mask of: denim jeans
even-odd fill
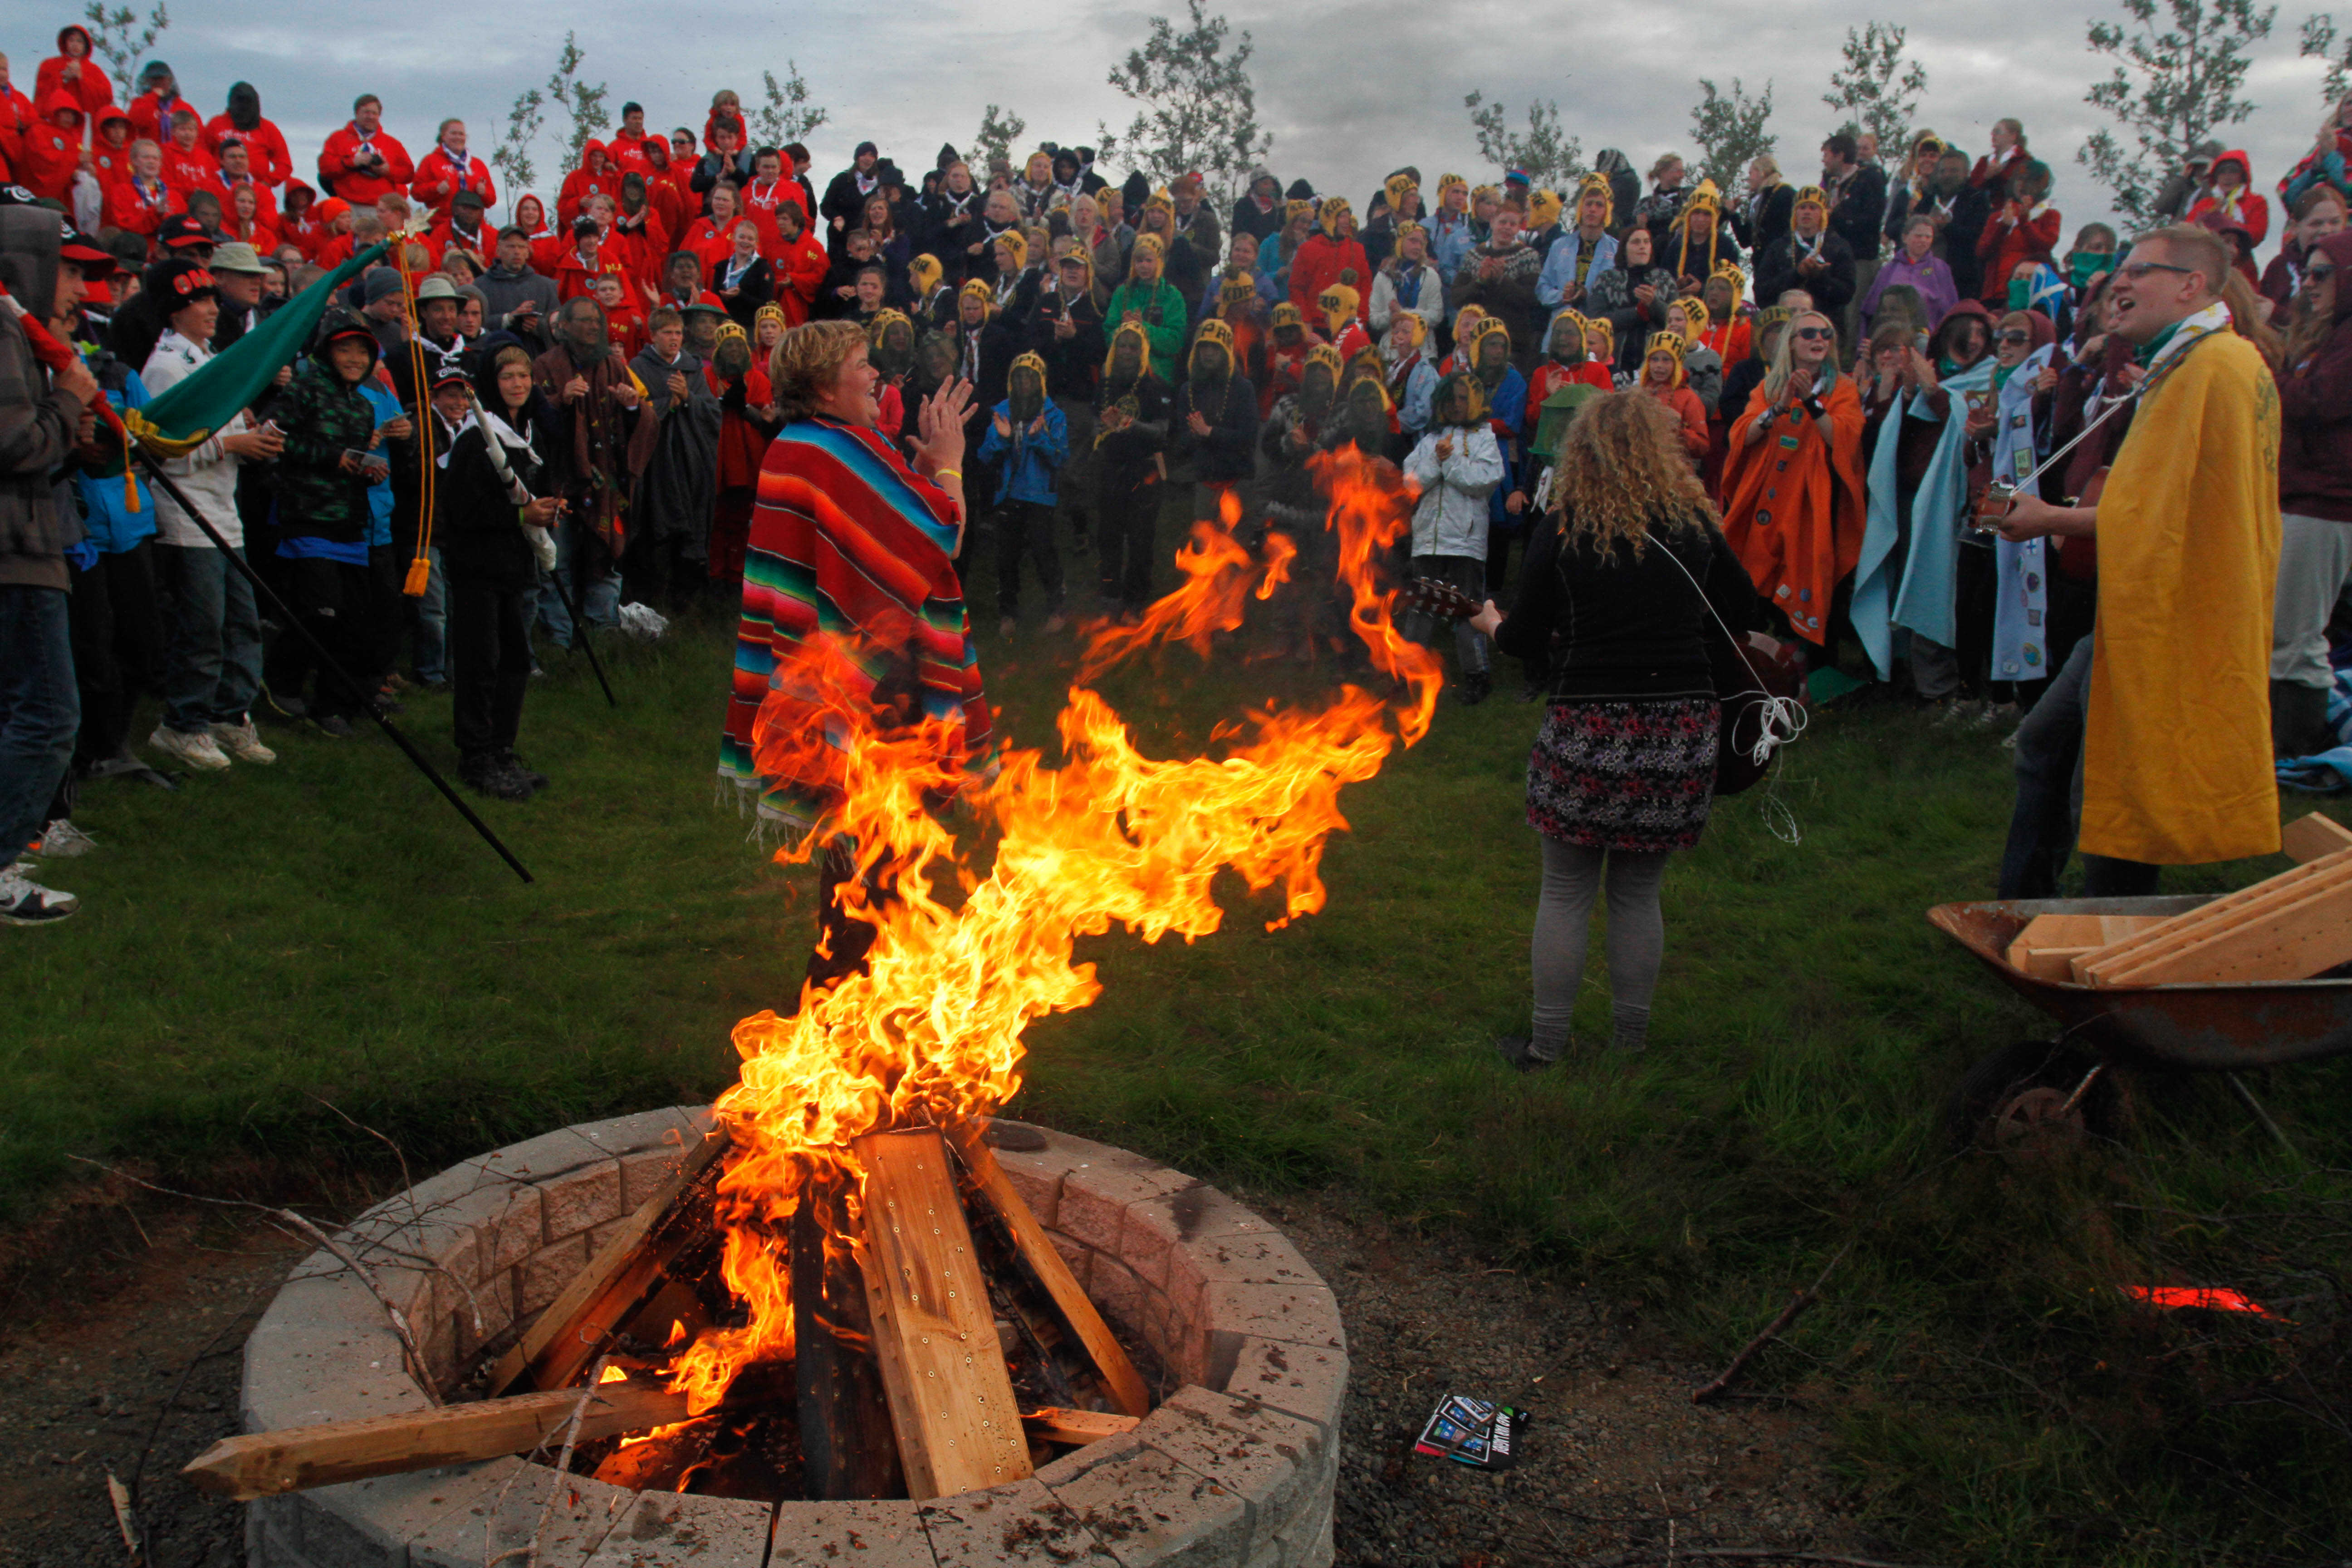
[[[72,659],[67,592],[52,588],[0,584],[0,860],[10,861],[42,835],[49,805],[70,763],[80,720],[80,704]]]
[[[2016,798],[1997,892],[2000,899],[2051,899],[2058,896],[2058,880],[2076,844],[2082,799],[2082,758],[2093,647],[2091,637],[2080,640],[2016,731]],[[2158,868],[2147,864],[2084,853],[2085,897],[2147,896],[2158,891]]]
[[[426,552],[432,567],[425,594],[415,604],[415,623],[411,647],[414,672],[425,684],[438,684],[447,679],[446,664],[447,588],[439,546],[429,546]]]
[[[199,732],[214,722],[236,725],[246,717],[260,684],[264,653],[253,588],[216,548],[158,545],[156,552],[171,598],[162,690],[166,725],[176,731]]]
[[[551,531],[557,552],[557,567],[551,572],[542,570],[537,599],[535,626],[545,630],[560,646],[569,650],[574,640],[572,619],[565,602],[567,595],[579,605],[591,627],[602,630],[616,626],[621,585],[608,550],[592,531],[566,517]]]

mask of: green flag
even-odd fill
[[[158,458],[177,458],[196,447],[268,388],[278,372],[302,354],[336,292],[383,255],[388,247],[380,242],[357,254],[274,311],[225,352],[138,410],[125,410],[125,423],[142,447]]]

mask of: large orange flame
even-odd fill
[[[1328,833],[1347,826],[1336,805],[1341,785],[1372,777],[1399,740],[1410,744],[1426,731],[1443,675],[1436,657],[1396,634],[1379,559],[1405,526],[1410,498],[1391,466],[1344,456],[1321,469],[1355,628],[1398,693],[1395,700],[1348,685],[1319,712],[1265,709],[1219,731],[1224,754],[1159,761],[1142,754],[1119,717],[1095,692],[1074,686],[1058,723],[1066,762],[1049,768],[1038,751],[1010,751],[992,781],[961,779],[937,721],[894,728],[865,700],[847,649],[824,639],[778,681],[796,696],[789,716],[773,696],[758,729],[759,768],[766,775],[832,780],[840,802],[785,860],[807,859],[824,840],[851,842],[860,876],[842,888],[845,911],[877,928],[866,972],[803,995],[795,1016],[761,1012],[734,1030],[742,1077],[717,1102],[734,1143],[719,1186],[724,1279],[750,1310],[744,1326],[707,1331],[680,1358],[674,1375],[697,1414],[715,1405],[742,1367],[793,1354],[787,1222],[813,1173],[854,1169],[849,1142],[870,1130],[960,1121],[993,1111],[1021,1087],[1022,1030],[1039,1015],[1087,1005],[1100,991],[1092,964],[1073,963],[1074,940],[1120,924],[1151,942],[1172,931],[1189,940],[1218,930],[1224,915],[1211,895],[1215,875],[1230,868],[1255,892],[1279,887],[1284,907],[1268,929],[1324,907],[1319,859]],[[1237,624],[1253,580],[1288,565],[1286,550],[1258,570],[1234,537],[1237,506],[1217,526],[1204,523],[1178,562],[1189,580],[1133,626],[1097,631],[1081,669],[1097,671],[1156,642],[1180,639],[1205,650],[1213,631]],[[994,844],[985,869],[934,805],[956,796]]]

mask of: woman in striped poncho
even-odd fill
[[[988,752],[992,723],[954,561],[966,521],[961,467],[971,386],[961,381],[944,385],[921,405],[912,465],[877,431],[879,374],[868,362],[866,335],[854,322],[812,321],[785,332],[770,357],[769,377],[786,422],[762,461],[750,527],[732,690],[720,758],[721,777],[757,800],[758,816],[794,833],[814,828],[834,801],[839,784],[794,747],[761,749],[762,737],[806,735],[824,723],[826,700],[814,677],[829,669],[899,725],[938,721],[950,770],[967,765]],[[811,981],[826,985],[859,966],[875,928],[841,915],[835,890],[855,872],[855,847],[836,839],[820,856],[820,947],[809,964]]]

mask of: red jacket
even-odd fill
[[[2235,163],[2241,174],[2241,184],[2233,198],[2225,203],[2218,195],[2206,195],[2190,206],[2184,221],[2219,229],[2228,223],[2242,226],[2254,246],[2259,247],[2267,236],[2270,216],[2267,201],[2252,184],[2250,163],[2243,151],[2225,151],[2212,161],[2215,169],[2224,163]]]
[[[814,228],[814,215],[807,209],[804,195],[797,183],[788,177],[782,177],[772,184],[763,187],[755,180],[741,192],[743,203],[752,216],[761,221],[763,228],[761,254],[772,261],[781,247],[781,237],[776,232],[775,212],[779,202],[788,203],[801,209],[803,232]]]
[[[294,167],[288,143],[279,129],[267,118],[260,119],[252,130],[240,130],[234,125],[226,111],[206,122],[201,141],[216,154],[223,138],[234,136],[247,149],[250,172],[257,180],[273,188],[285,184],[294,175]]]
[[[88,56],[77,63],[61,55],[43,61],[37,70],[35,98],[45,102],[53,90],[68,91],[79,104],[86,115],[92,117],[113,103],[111,84],[104,68]],[[75,63],[79,66],[78,80],[68,85],[64,72]]]
[[[613,134],[606,146],[608,160],[622,173],[634,171],[646,174],[650,177],[654,171],[652,161],[646,150],[647,143],[658,140],[667,147],[667,137],[652,131],[641,138],[633,138],[623,130]]]
[[[582,214],[585,202],[597,194],[611,196],[617,210],[622,176],[604,156],[604,143],[593,140],[584,144],[583,163],[567,175],[558,195],[556,216],[558,232],[568,233],[569,226]]]
[[[142,191],[132,179],[109,184],[104,191],[102,225],[107,227],[124,229],[152,238],[162,221],[181,210],[182,203],[180,194],[159,180],[153,187]]]
[[[610,247],[600,247],[597,266],[592,270],[581,257],[575,243],[556,257],[552,275],[558,283],[560,302],[592,294],[593,278],[608,273],[622,279],[625,299],[635,299],[629,274],[624,258],[615,256]]]
[[[830,267],[825,247],[804,229],[795,243],[780,243],[779,254],[770,258],[773,283],[773,300],[783,310],[789,326],[803,325],[810,317],[817,295]]]
[[[304,182],[289,179],[286,187],[285,197],[289,205],[294,193],[299,189],[314,198],[299,218],[281,212],[279,226],[283,240],[297,247],[308,259],[314,257],[327,238],[327,224],[317,216],[318,202],[315,192]]]
[[[110,107],[100,116],[99,125],[100,132],[89,144],[92,168],[102,188],[131,177],[131,148],[127,134],[124,142],[118,146],[107,141],[102,134],[104,124],[110,122],[121,122],[128,131],[127,118],[121,110]]]
[[[0,161],[13,178],[23,155],[24,139],[37,122],[33,102],[20,91],[11,87],[0,89]]]
[[[387,191],[404,190],[415,178],[415,167],[406,151],[396,139],[380,127],[372,137],[362,137],[354,121],[328,136],[317,163],[322,183],[336,195],[355,206],[372,205]],[[381,170],[355,163],[364,147],[371,147],[383,159]]]
[[[276,199],[267,185],[257,177],[248,175],[247,182],[254,190],[256,200],[254,217],[257,223],[275,229],[279,222]],[[210,191],[220,198],[226,221],[234,218],[233,186],[226,174],[215,168],[210,178],[194,188]]]
[[[199,189],[218,189],[218,165],[212,153],[200,141],[194,149],[184,149],[175,142],[167,141],[162,144],[162,174],[166,183],[185,195]]]
[[[720,232],[709,217],[702,217],[695,220],[677,242],[677,250],[692,252],[701,259],[703,274],[706,281],[733,251],[732,228],[740,218],[729,219],[727,232]]]
[[[458,191],[469,189],[482,195],[486,208],[496,205],[496,189],[489,172],[481,158],[468,156],[461,169],[438,143],[418,163],[409,193],[413,199],[436,215],[445,215]]]
[[[1978,254],[1986,259],[1979,297],[1998,312],[2006,310],[2010,278],[2019,264],[2029,261],[2049,262],[2061,231],[2062,216],[2058,210],[2044,204],[2034,215],[2018,215],[2013,204],[2006,204],[1986,224],[1978,239]]]
[[[170,117],[174,110],[184,108],[195,113],[194,107],[175,92],[166,97],[159,97],[152,90],[138,95],[127,108],[133,129],[134,139],[144,138],[163,145],[170,143]]]
[[[68,130],[52,122],[52,116],[62,111],[82,116],[80,102],[63,89],[55,89],[41,100],[39,120],[23,134],[20,155],[14,160],[16,179],[39,197],[68,201],[82,151],[81,129]]]
[[[487,221],[480,224],[471,238],[458,236],[450,218],[445,217],[428,231],[425,243],[436,267],[453,244],[472,256],[481,269],[486,270],[496,262],[497,228]]]
[[[650,205],[634,216],[625,216],[616,219],[612,238],[627,242],[633,278],[645,288],[658,289],[662,271],[672,247],[672,231],[660,213]]]
[[[1369,301],[1373,273],[1362,244],[1353,237],[1341,242],[1318,231],[1302,242],[1292,263],[1289,289],[1290,299],[1312,322],[1323,319],[1317,300],[1325,289],[1342,281],[1340,273],[1352,268],[1356,278],[1351,286],[1359,290],[1358,318],[1369,326]]]

